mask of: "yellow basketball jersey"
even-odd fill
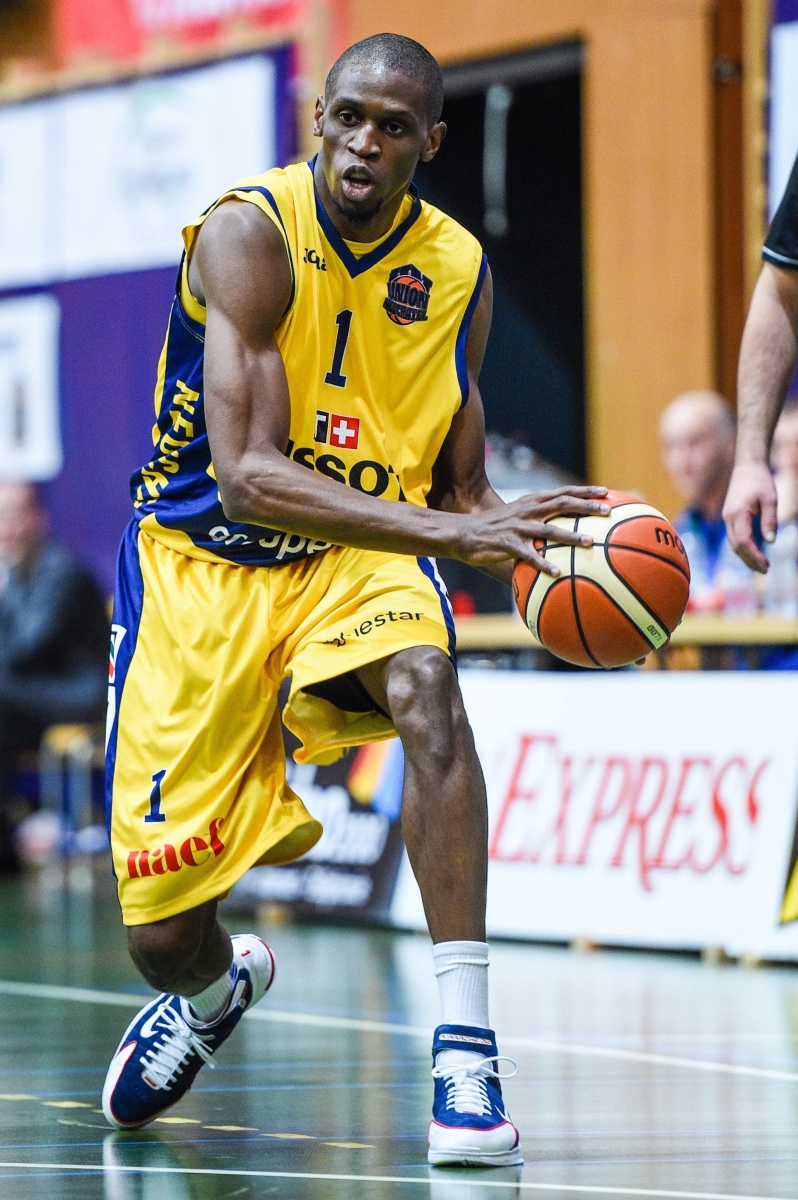
[[[346,485],[387,500],[425,505],[433,467],[455,414],[468,398],[465,350],[468,329],[487,265],[479,243],[454,220],[419,199],[412,187],[388,235],[373,245],[345,242],[337,232],[315,192],[312,162],[272,170],[239,184],[216,203],[234,197],[257,205],[275,224],[285,243],[293,277],[289,307],[275,334],[287,375],[291,407],[290,439],[285,453],[302,465]],[[132,476],[133,500],[143,528],[160,541],[190,555],[255,566],[289,562],[329,548],[329,543],[226,519],[220,502],[205,426],[202,388],[205,310],[189,291],[187,266],[199,229],[215,205],[183,231],[186,250],[158,371],[153,460]]]

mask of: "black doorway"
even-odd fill
[[[570,43],[449,68],[445,72],[447,137],[433,163],[420,166],[415,177],[422,197],[454,216],[482,242],[492,267],[495,294],[493,326],[480,382],[488,430],[516,438],[562,468],[580,477],[585,473],[581,127],[581,44]]]

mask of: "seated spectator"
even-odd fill
[[[722,396],[710,391],[691,391],[678,396],[665,409],[661,417],[660,430],[664,461],[675,485],[685,498],[687,505],[674,522],[684,542],[691,568],[691,589],[688,611],[723,611],[740,615],[756,611],[757,602],[752,575],[735,555],[727,539],[721,512],[733,464],[735,437],[734,415]]]
[[[16,868],[8,813],[10,778],[16,754],[37,749],[44,730],[51,724],[93,722],[102,720],[107,686],[107,668],[110,628],[102,595],[91,575],[74,557],[47,537],[45,515],[33,485],[17,482],[0,482],[0,871]]]
[[[798,396],[792,396],[785,404],[775,430],[771,450],[771,463],[777,495],[777,534],[774,542],[763,547],[770,564],[766,575],[758,579],[762,591],[764,611],[769,615],[791,618],[798,616]],[[764,654],[763,663],[771,669],[795,669],[798,664],[798,651],[794,648],[776,648]]]

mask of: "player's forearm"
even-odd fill
[[[505,503],[494,490],[483,473],[480,478],[469,487],[457,489],[453,487],[449,494],[443,498],[442,507],[449,511],[465,515],[477,514],[504,507]],[[479,569],[499,582],[511,586],[515,560],[510,557],[498,562],[480,565]]]
[[[738,377],[738,429],[736,458],[738,463],[767,461],[774,429],[791,381],[798,357],[798,271],[788,271],[766,264],[757,283],[742,341]]]
[[[409,504],[381,500],[339,483],[289,460],[275,450],[267,452],[246,452],[238,463],[225,469],[216,464],[218,482],[226,515],[231,519],[294,533],[316,540],[363,549],[422,556],[461,557],[461,542],[466,518],[461,515],[433,510]]]

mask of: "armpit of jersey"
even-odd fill
[[[763,258],[779,266],[790,268],[798,268],[798,158],[797,156],[786,189],[769,229],[763,249]]]

